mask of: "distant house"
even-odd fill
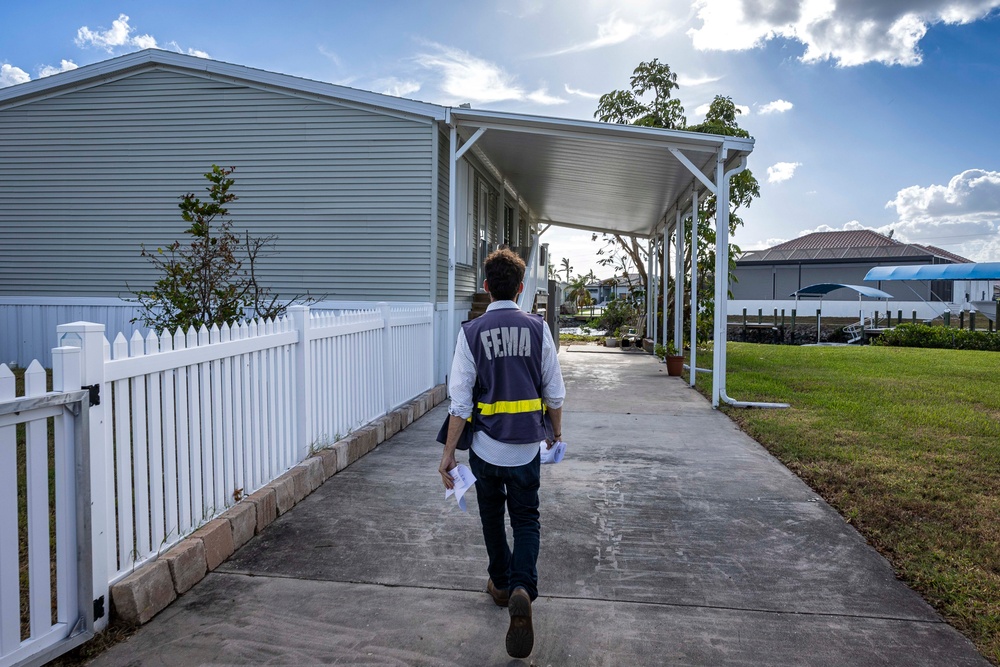
[[[957,289],[954,281],[905,282],[890,281],[865,283],[864,278],[868,271],[876,266],[966,263],[970,260],[934,246],[904,243],[870,230],[812,233],[767,249],[746,252],[737,261],[731,286],[732,298],[729,303],[729,315],[740,314],[745,307],[751,314],[760,309],[769,314],[774,308],[789,309],[795,304],[790,295],[798,289],[818,283],[867,284],[892,294],[895,298],[890,304],[892,311],[903,310],[908,317],[914,309],[922,319],[939,315],[947,308],[952,310],[961,309],[969,300],[968,285],[960,284]],[[858,309],[856,295],[843,291],[824,299],[824,313],[835,315],[838,308],[850,315],[857,315]],[[884,303],[878,306],[884,311]]]
[[[587,284],[586,288],[595,304],[603,303],[618,298],[628,296],[630,288],[641,285],[641,276],[637,273],[633,273],[626,278],[623,276],[616,276],[609,278],[594,281]]]

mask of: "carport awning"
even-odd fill
[[[812,296],[824,296],[834,291],[841,289],[849,289],[854,291],[863,296],[875,298],[893,299],[893,295],[878,289],[866,286],[853,285],[849,284],[823,283],[821,284],[815,284],[798,290],[790,295],[791,297]]]
[[[714,190],[718,154],[724,149],[726,169],[745,159],[753,149],[753,139],[614,124],[458,108],[450,109],[451,121],[464,141],[475,141],[473,150],[522,196],[540,222],[593,231],[647,237],[673,222],[668,213],[688,207],[693,189],[701,193]]]
[[[972,263],[892,266],[882,266],[871,269],[863,279],[867,281],[894,280],[904,281],[909,280],[993,280],[1000,279],[1000,262],[989,262],[987,263]]]

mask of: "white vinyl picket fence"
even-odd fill
[[[432,304],[392,305],[381,303],[351,310],[313,312],[305,306],[292,306],[286,316],[274,321],[256,321],[195,331],[117,337],[112,343],[105,339],[102,325],[80,322],[58,326],[60,345],[82,348],[82,385],[99,387],[100,403],[90,411],[95,597],[107,594],[108,587],[235,503],[238,497],[254,492],[308,456],[312,448],[324,447],[431,388],[434,380],[433,311]]]
[[[7,366],[0,363],[0,667],[27,664],[42,664],[94,636],[92,595],[89,454],[87,445],[89,392],[80,390],[80,349],[60,347],[52,351],[57,391],[48,393],[46,372],[37,361],[31,364],[24,375],[24,392],[19,397],[15,392],[15,376]]]

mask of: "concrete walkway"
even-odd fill
[[[530,661],[510,660],[503,648],[508,616],[484,594],[486,557],[473,495],[466,515],[445,500],[437,471],[441,448],[433,439],[447,409],[442,405],[327,482],[131,638],[100,657],[94,665],[314,664],[357,665],[832,665],[988,665],[971,644],[895,578],[889,565],[818,496],[707,402],[645,354],[574,345],[559,354],[568,388],[563,433],[571,448],[562,464],[543,467],[540,596],[534,607],[536,642]]]

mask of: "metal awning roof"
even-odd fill
[[[501,112],[451,108],[450,121],[463,140],[475,142],[473,151],[520,195],[540,222],[576,229],[648,237],[674,222],[669,218],[676,208],[688,209],[693,189],[702,195],[716,180],[717,156],[722,148],[726,151],[726,170],[746,159],[754,147],[754,139]]]
[[[881,298],[888,299],[895,298],[891,294],[872,287],[847,284],[826,283],[811,285],[796,291],[789,296],[793,297],[810,296],[824,296],[834,291],[841,289],[849,289],[855,291],[860,295],[872,298]]]
[[[894,280],[1000,280],[1000,262],[988,262],[986,263],[968,263],[896,266],[882,266],[871,269],[864,278],[865,281]]]

